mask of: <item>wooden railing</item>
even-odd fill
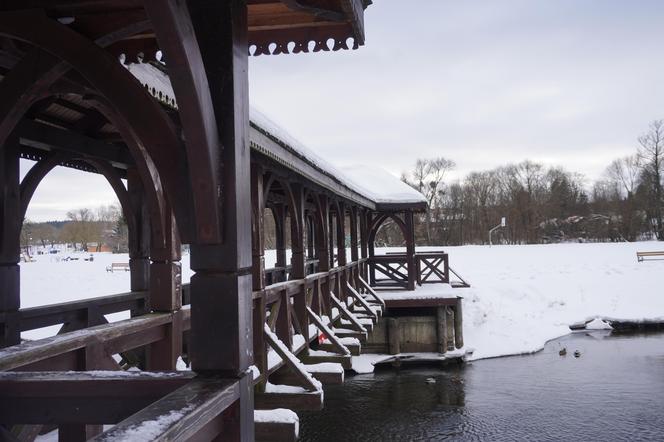
[[[182,284],[182,309],[168,313],[149,313],[149,292],[134,292],[24,309],[12,320],[18,320],[22,331],[63,324],[57,335],[0,349],[0,372],[9,372],[0,377],[0,387],[32,382],[38,371],[53,383],[44,382],[42,396],[24,396],[17,386],[12,396],[0,401],[0,415],[31,416],[32,422],[6,421],[13,424],[65,424],[83,426],[92,424],[120,422],[159,397],[172,402],[191,396],[189,390],[193,389],[215,398],[229,394],[236,399],[244,380],[200,378],[187,375],[174,377],[168,375],[138,376],[136,384],[145,397],[136,402],[118,401],[118,397],[130,397],[132,386],[122,383],[122,371],[116,355],[120,355],[123,362],[138,364],[145,370],[173,370],[178,355],[187,360],[187,344],[191,321],[189,284]],[[296,410],[321,408],[322,392],[310,373],[305,373],[295,356],[304,363],[337,362],[349,369],[352,350],[339,339],[344,336],[365,337],[369,325],[358,320],[357,312],[376,319],[380,313],[360,295],[372,291],[366,282],[367,260],[360,260],[325,272],[314,272],[301,279],[278,282],[253,293],[254,357],[258,375],[249,374],[248,379],[256,388],[255,401],[257,408],[285,406]],[[56,385],[58,412],[52,418],[37,412],[3,414],[12,407],[31,408],[39,397],[48,402],[54,400],[48,390],[54,382],[62,386],[63,392]],[[273,382],[281,382],[302,387],[305,391],[289,402],[265,389],[268,378]],[[86,377],[80,386],[57,371],[116,370],[119,376]],[[81,412],[79,397],[98,393],[98,402],[109,405]],[[108,324],[103,315],[131,311],[132,318]],[[148,416],[159,411],[161,400],[140,412]],[[307,267],[313,271],[318,262],[307,262]],[[5,327],[6,317],[0,316],[0,325]],[[128,428],[132,418],[120,425]],[[233,401],[224,401],[224,408]]]
[[[417,268],[417,283],[421,285],[425,283],[450,283],[449,270],[449,257],[447,253],[440,251],[434,252],[419,252],[415,254],[415,261]]]
[[[383,288],[404,288],[408,287],[409,277],[409,258],[407,254],[398,252],[391,252],[384,255],[379,255],[369,258],[369,263],[371,284],[376,287]],[[449,261],[448,256],[445,252],[439,251],[431,252],[417,252],[414,256],[413,262],[416,269],[415,274],[417,284],[421,285],[427,283],[449,283]]]
[[[265,282],[267,286],[277,283],[289,280],[290,275],[293,266],[289,265],[284,267],[276,267],[265,269]],[[306,274],[312,274],[318,272],[318,267],[319,259],[307,259],[305,262],[305,268]]]

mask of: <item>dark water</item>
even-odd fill
[[[424,369],[403,370],[399,373],[390,370],[368,375],[348,377],[344,385],[325,387],[325,409],[320,412],[300,414],[300,433],[302,441],[369,441],[490,440],[565,441],[664,440],[664,334],[610,336],[598,334],[574,334],[549,343],[542,352],[532,355],[484,360],[444,370]],[[559,346],[567,347],[568,353],[565,358],[558,355]],[[578,359],[571,354],[577,349],[582,352]],[[426,378],[434,378],[436,383],[428,383]]]

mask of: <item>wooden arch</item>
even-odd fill
[[[220,238],[218,220],[200,219],[205,213],[198,213],[194,210],[202,204],[209,204],[209,200],[197,201],[204,196],[193,192],[188,171],[185,150],[169,117],[160,106],[128,71],[112,56],[79,34],[51,19],[39,11],[5,13],[0,19],[0,34],[29,43],[60,59],[83,76],[111,105],[117,113],[124,116],[140,145],[154,161],[161,181],[175,213],[178,224],[185,240],[209,241]],[[61,76],[66,71],[57,60],[50,57],[51,69],[40,70],[49,74],[38,79],[50,85],[58,76],[52,73],[56,69]],[[204,231],[194,230],[193,225],[207,226]],[[7,106],[15,107],[11,101]],[[194,214],[193,220],[189,214]]]
[[[375,242],[375,237],[379,229],[382,225],[387,219],[392,219],[399,227],[403,237],[405,241],[408,241],[408,229],[405,222],[401,219],[394,213],[382,213],[373,219],[369,227],[368,242],[372,249]]]
[[[135,238],[138,226],[134,208],[131,204],[128,193],[123,184],[120,177],[110,164],[104,161],[96,160],[85,158],[76,158],[60,152],[56,152],[47,156],[32,166],[23,179],[20,184],[21,219],[24,219],[29,205],[36,190],[45,177],[56,167],[66,160],[80,160],[89,164],[97,170],[107,181],[113,190],[120,203],[124,216],[128,226],[129,238],[131,244]]]

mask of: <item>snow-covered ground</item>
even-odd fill
[[[466,346],[474,348],[473,359],[532,352],[541,349],[545,342],[570,332],[569,325],[598,317],[625,320],[664,319],[664,261],[651,261],[637,262],[636,251],[664,250],[664,244],[656,242],[633,243],[574,243],[545,245],[444,247],[450,256],[450,265],[473,287],[453,290],[463,297],[464,339]]]
[[[569,325],[597,317],[629,320],[664,319],[664,261],[636,262],[636,251],[663,250],[664,244],[656,242],[635,243],[561,244],[548,245],[444,247],[450,255],[450,265],[473,287],[445,291],[463,297],[465,345],[474,349],[473,359],[537,351],[548,340],[569,333]],[[35,262],[21,264],[22,308],[118,293],[129,291],[129,272],[108,273],[104,269],[113,262],[128,262],[128,255],[96,254],[93,262],[81,261],[89,255],[69,255],[81,257],[79,261],[57,262],[56,255],[38,255]],[[54,334],[58,327],[24,333],[25,337],[34,339]],[[184,282],[190,279],[189,258],[186,254],[182,260]],[[274,252],[266,252],[266,267],[274,264]],[[429,285],[415,293],[434,290],[437,285]],[[120,314],[109,318],[115,320],[129,316]]]

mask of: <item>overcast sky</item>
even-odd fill
[[[527,159],[561,166],[585,174],[589,181],[598,177],[613,158],[633,153],[637,138],[653,119],[664,118],[664,25],[664,4],[661,0],[641,1],[607,0],[505,0],[469,1],[427,0],[375,0],[365,13],[367,44],[356,51],[260,57],[250,59],[250,91],[252,103],[313,150],[336,165],[369,164],[380,166],[397,175],[410,168],[416,158],[444,156],[457,162],[457,178],[469,172]],[[68,171],[54,171],[37,191],[27,216],[34,220],[63,218],[67,210],[76,206],[97,206],[114,202],[110,188],[101,178]]]

